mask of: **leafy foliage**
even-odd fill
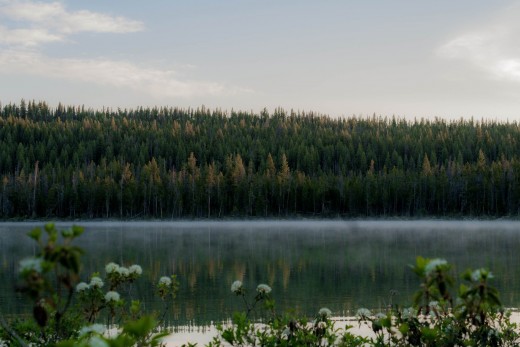
[[[505,312],[499,299],[498,291],[488,282],[494,277],[487,269],[469,270],[462,275],[463,282],[455,298],[453,294],[453,280],[450,275],[450,265],[443,259],[426,259],[418,257],[413,270],[421,280],[420,290],[416,294],[414,307],[403,309],[397,306],[390,309],[387,314],[376,317],[360,317],[362,321],[370,323],[376,335],[373,345],[396,346],[517,346],[520,342],[517,324],[510,322],[510,312]]]
[[[82,265],[81,257],[83,253],[82,249],[74,245],[73,241],[83,233],[83,228],[75,226],[69,229],[59,232],[53,223],[48,223],[43,230],[36,228],[27,235],[37,242],[38,251],[34,257],[23,259],[20,263],[20,276],[21,282],[18,288],[34,304],[32,312],[33,321],[18,317],[8,324],[0,314],[0,342],[5,342],[9,345],[68,346],[160,346],[163,337],[169,334],[156,314],[144,315],[139,301],[133,300],[129,305],[116,290],[120,290],[124,293],[129,292],[128,287],[141,276],[142,268],[135,264],[127,268],[114,263],[107,264],[105,271],[107,276],[103,280],[98,273],[91,274],[89,283],[79,282]],[[165,305],[165,309],[171,308],[178,289],[178,282],[175,276],[170,276],[166,284],[159,282],[158,287],[159,294]],[[113,337],[106,336],[106,327],[116,329],[121,321],[121,331]],[[98,324],[102,317],[107,319],[105,325]]]

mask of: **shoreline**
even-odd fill
[[[167,347],[180,347],[184,344],[192,343],[200,346],[204,346],[212,340],[212,338],[218,335],[215,325],[198,327],[192,326],[186,326],[186,331],[181,331],[175,332],[167,336],[163,340]],[[330,318],[335,324],[335,328],[342,332],[347,324],[353,326],[348,330],[354,335],[366,337],[374,337],[376,336],[368,322],[359,322],[357,318],[352,316],[347,317],[334,317]],[[510,323],[520,324],[520,311],[517,309],[512,309]],[[223,342],[223,346],[230,346],[224,340]]]
[[[4,219],[0,218],[0,223],[25,223],[48,222],[120,222],[124,223],[139,222],[222,222],[245,221],[349,221],[520,221],[520,215],[490,216],[492,215],[478,215],[474,216],[470,215],[437,215],[403,216],[399,215],[391,216],[353,216],[331,215],[297,215],[281,216],[227,216],[219,218],[194,217],[172,218],[158,218],[150,217],[128,218],[51,218],[47,217],[39,218],[32,218],[16,217]]]
[[[274,224],[331,224],[329,225],[341,224],[375,226],[384,227],[393,224],[403,223],[419,225],[423,223],[442,223],[447,225],[481,223],[487,224],[506,223],[520,223],[520,218],[507,218],[503,217],[497,218],[450,218],[436,217],[418,218],[392,217],[370,218],[304,218],[290,217],[288,218],[237,218],[215,219],[139,219],[132,220],[112,219],[44,219],[0,220],[0,225],[37,225],[51,223],[58,225],[76,225],[80,224],[93,225],[109,224],[116,225],[148,224],[159,225],[214,225],[231,226],[241,223],[269,225]]]
[[[177,327],[178,331],[166,336],[163,340],[167,347],[180,347],[184,344],[193,343],[202,346],[212,341],[215,336],[218,336],[218,332],[214,324],[209,326],[185,326]],[[359,323],[357,317],[332,317],[331,320],[334,321],[336,329],[343,330],[347,324],[353,326],[350,330],[353,334],[361,336],[375,336],[368,324],[364,323]],[[229,344],[223,340],[223,346],[229,346]]]

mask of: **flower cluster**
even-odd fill
[[[80,329],[78,337],[82,338],[87,337],[86,341],[88,341],[88,346],[95,347],[109,347],[108,343],[104,341],[101,337],[106,331],[105,327],[101,324],[92,324],[94,325],[85,326]]]
[[[105,265],[105,271],[107,278],[110,282],[110,288],[116,288],[120,284],[124,282],[131,282],[135,280],[140,276],[141,276],[143,271],[140,265],[134,264],[127,268],[116,263],[111,262]]]
[[[430,301],[428,305],[430,309],[435,310],[439,310],[441,308],[438,301]]]
[[[76,292],[80,293],[86,291],[90,289],[99,288],[97,289],[103,288],[104,284],[103,280],[99,277],[94,275],[91,279],[90,283],[88,284],[85,282],[81,282],[76,285]]]
[[[323,308],[321,308],[318,313],[320,317],[321,316],[325,318],[330,317],[332,314],[331,310],[325,307]]]
[[[79,332],[79,336],[81,337],[93,333],[101,335],[105,333],[106,329],[105,329],[104,325],[100,324],[93,324],[91,325],[82,327]]]
[[[431,259],[428,263],[425,268],[425,273],[426,275],[430,275],[433,271],[435,271],[440,267],[446,266],[449,264],[448,263],[445,259],[435,258],[436,259]]]
[[[475,282],[480,282],[483,280],[490,279],[494,278],[493,273],[485,269],[476,269],[478,270],[474,270],[471,274],[471,280]]]
[[[237,295],[240,295],[244,293],[243,283],[241,281],[237,280],[233,282],[231,286],[231,292]]]
[[[88,341],[88,346],[91,347],[109,347],[109,344],[99,336],[95,336],[97,335],[90,337],[90,339]]]
[[[157,292],[160,297],[164,300],[169,296],[175,298],[178,290],[178,282],[176,278],[176,275],[172,275],[171,277],[165,276],[160,277],[160,278],[157,285]]]
[[[117,268],[116,272],[122,277],[127,277],[131,274],[130,273],[128,269],[128,268],[120,266],[120,267]]]
[[[98,288],[102,288],[104,285],[104,283],[101,278],[97,276],[93,276],[91,279],[89,286],[92,287]]]
[[[318,329],[322,329],[322,330],[326,329],[327,325],[327,323],[323,321],[319,321],[321,322],[318,322],[317,327]]]
[[[361,308],[357,310],[356,316],[363,319],[365,318],[369,318],[371,315],[371,311],[365,308]]]
[[[386,318],[387,316],[387,315],[381,312],[380,312],[375,315],[375,319],[379,320],[382,319]]]
[[[413,318],[417,316],[417,310],[416,310],[412,307],[407,308],[403,309],[402,316],[404,319],[408,319]]]
[[[135,264],[133,265],[132,265],[128,268],[130,275],[134,275],[134,274],[139,276],[141,275],[143,271],[140,265]]]
[[[22,274],[34,271],[38,273],[42,273],[42,269],[43,259],[38,257],[33,257],[29,258],[25,258],[19,262],[20,272]]]
[[[88,284],[84,282],[81,282],[76,285],[76,291],[79,293],[88,290],[90,288],[89,284]]]
[[[120,301],[120,296],[118,292],[112,291],[110,291],[105,294],[105,300],[107,303],[116,302]]]
[[[116,272],[119,267],[119,265],[113,262],[109,262],[105,267],[105,271],[107,275],[111,274],[115,272]]]
[[[259,294],[267,295],[268,294],[272,291],[271,287],[266,284],[259,284],[256,289]]]
[[[159,279],[159,285],[162,286],[170,286],[172,282],[170,278],[166,276],[164,276]]]
[[[289,327],[286,327],[283,331],[281,335],[281,339],[284,340],[288,340],[291,335],[291,331]]]

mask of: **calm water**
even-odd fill
[[[418,286],[418,281],[408,268],[419,254],[425,257],[442,257],[453,263],[456,273],[468,267],[488,267],[495,273],[495,284],[501,289],[503,302],[508,306],[520,307],[520,222],[432,221],[358,221],[352,222],[336,221],[256,222],[78,222],[87,230],[77,243],[87,251],[82,279],[86,281],[90,273],[103,270],[106,263],[114,261],[127,266],[136,263],[144,267],[144,276],[132,290],[131,296],[144,298],[146,309],[159,309],[160,303],[151,295],[152,289],[148,283],[168,274],[176,273],[182,285],[170,319],[175,324],[204,324],[229,317],[233,311],[241,308],[241,302],[230,293],[230,284],[237,279],[242,280],[252,295],[257,284],[266,283],[271,285],[278,309],[290,309],[311,315],[324,306],[329,307],[337,315],[349,315],[360,307],[379,308],[389,303],[390,291],[398,291],[393,301],[405,305]],[[13,292],[18,261],[25,256],[34,254],[35,248],[32,240],[25,236],[26,232],[44,223],[0,223],[0,308],[5,313],[19,313],[27,309],[19,295]],[[58,223],[58,228],[65,228],[73,223]]]

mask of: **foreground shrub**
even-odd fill
[[[161,345],[161,338],[168,335],[168,331],[161,328],[167,308],[172,306],[172,302],[178,289],[178,282],[175,276],[161,278],[156,287],[156,293],[164,303],[165,311],[161,314],[156,312],[145,316],[138,300],[127,300],[122,293],[130,293],[130,287],[143,273],[141,266],[134,264],[128,267],[113,263],[105,265],[105,277],[95,272],[85,281],[80,281],[80,277],[82,249],[72,244],[73,240],[80,236],[84,230],[76,226],[59,232],[53,224],[47,224],[43,231],[37,227],[28,234],[39,246],[36,256],[23,259],[19,265],[20,282],[16,288],[32,302],[32,320],[23,317],[7,322],[0,314],[0,342],[10,346],[157,346]],[[107,329],[114,329],[113,337],[107,337]],[[97,324],[102,318],[106,319],[103,325]]]
[[[372,336],[359,337],[351,332],[352,326],[348,325],[338,328],[331,319],[332,311],[323,307],[312,320],[290,315],[277,315],[270,294],[271,288],[265,285],[259,285],[252,301],[247,299],[247,291],[240,281],[235,281],[230,288],[236,296],[241,297],[245,305],[245,311],[234,315],[230,327],[218,326],[219,334],[208,346],[221,346],[227,344],[234,346],[433,346],[518,346],[520,342],[517,325],[510,321],[511,313],[505,310],[500,301],[497,289],[490,284],[494,274],[485,269],[468,270],[462,274],[458,291],[454,290],[455,282],[451,274],[451,266],[445,259],[426,259],[419,256],[411,270],[421,279],[420,288],[414,296],[412,306],[408,307],[393,305],[383,312],[374,315],[367,309],[359,309],[357,313],[359,324],[364,324],[373,332]],[[260,321],[253,321],[248,317],[261,306],[266,314]]]

